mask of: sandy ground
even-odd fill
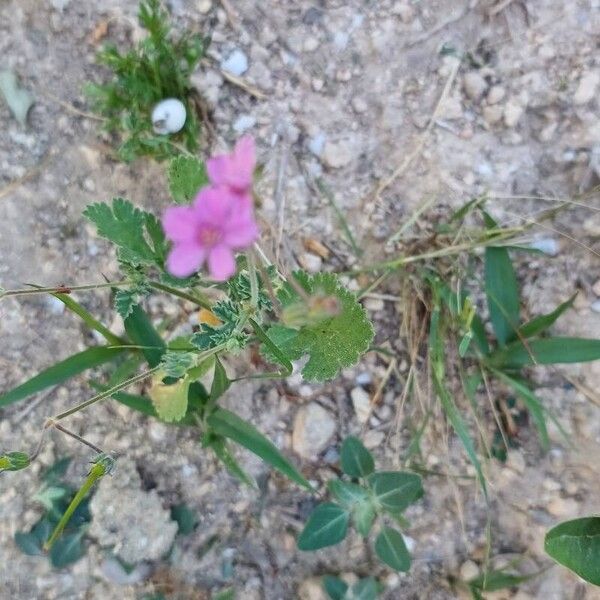
[[[576,306],[555,329],[563,334],[600,336],[600,277],[600,202],[593,190],[600,178],[600,61],[597,50],[600,27],[600,3],[596,0],[491,1],[487,0],[263,1],[172,0],[169,4],[177,25],[211,33],[212,47],[193,80],[212,108],[219,149],[246,131],[256,136],[265,172],[260,186],[266,235],[277,243],[279,216],[285,220],[282,259],[318,269],[341,268],[335,257],[324,263],[303,248],[306,237],[325,241],[343,257],[348,253],[336,216],[325,198],[314,189],[320,177],[332,192],[369,260],[381,260],[394,251],[383,243],[422,202],[432,201],[442,213],[485,191],[495,196],[489,209],[507,224],[525,223],[563,198],[578,201],[535,234],[559,245],[555,258],[522,259],[520,273],[525,295],[535,312],[545,312],[580,289]],[[404,576],[374,566],[359,539],[351,538],[341,548],[307,555],[295,551],[294,536],[312,506],[312,499],[272,474],[254,458],[241,455],[244,465],[262,481],[261,493],[239,487],[201,448],[193,432],[149,422],[119,406],[105,404],[72,419],[71,426],[108,449],[124,453],[116,475],[104,483],[84,559],[64,571],[53,571],[45,559],[24,556],[14,547],[13,532],[33,524],[42,509],[31,497],[39,487],[39,468],[68,453],[76,457],[69,475],[77,482],[88,466],[86,451],[61,437],[53,437],[45,446],[39,463],[24,473],[3,475],[0,484],[0,557],[3,599],[139,598],[162,589],[168,598],[204,598],[230,584],[245,599],[321,599],[314,577],[327,573],[351,572],[381,576],[388,598],[462,598],[450,582],[471,573],[485,559],[485,506],[471,481],[428,476],[424,501],[408,511],[415,566]],[[108,21],[108,38],[120,44],[139,37],[135,1],[0,0],[0,67],[13,69],[36,98],[27,127],[20,127],[0,102],[0,284],[7,289],[28,282],[47,284],[95,282],[116,275],[114,255],[80,216],[85,204],[119,195],[155,211],[167,204],[164,167],[144,160],[128,165],[112,162],[81,92],[84,81],[104,76],[94,63],[95,45],[89,37],[100,22]],[[552,449],[543,455],[531,427],[524,431],[522,448],[489,468],[492,509],[492,554],[503,561],[520,554],[522,571],[533,572],[551,564],[542,551],[544,530],[561,520],[598,511],[600,432],[599,409],[562,376],[600,390],[600,363],[585,366],[535,371],[540,394],[573,438],[574,449],[551,427]],[[240,384],[225,402],[265,432],[318,482],[329,478],[338,442],[345,434],[362,432],[382,466],[392,467],[410,440],[410,427],[396,411],[403,384],[392,379],[384,390],[382,407],[363,429],[356,422],[350,391],[362,386],[371,394],[386,371],[385,364],[369,354],[360,365],[327,386],[306,386],[293,377],[279,386]],[[0,386],[4,389],[94,341],[68,313],[46,298],[0,304]],[[0,414],[1,449],[33,447],[45,417],[91,394],[82,380],[10,408]],[[186,502],[201,520],[192,536],[175,538],[171,557],[156,561],[139,543],[138,569],[128,579],[111,558],[134,535],[172,538],[167,507]],[[553,568],[515,590],[490,593],[488,598],[594,599],[600,594],[560,568]],[[314,403],[323,407],[336,428],[314,457],[295,455],[291,441],[297,412]],[[423,440],[426,467],[446,472],[468,470],[458,443],[447,436],[441,420]],[[382,341],[395,341],[401,312],[393,301],[372,297],[366,301]],[[111,314],[107,293],[77,296],[89,309],[119,329],[123,325]],[[220,68],[239,51],[248,61],[243,88],[224,79]],[[158,297],[148,307],[157,318],[191,310]],[[124,519],[116,509],[127,504],[148,508]]]

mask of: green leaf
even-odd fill
[[[576,292],[570,299],[561,304],[551,312],[547,314],[538,316],[519,327],[518,332],[519,339],[532,337],[538,335],[546,330],[557,321],[560,316],[573,305],[577,295]]]
[[[160,364],[161,368],[165,373],[167,377],[171,377],[177,379],[182,377],[194,366],[196,359],[196,354],[194,353],[181,351],[173,351],[167,350],[163,356]]]
[[[515,392],[521,399],[531,414],[539,434],[541,444],[544,450],[549,450],[549,440],[545,417],[546,411],[540,401],[528,387],[519,381],[507,375],[501,371],[493,370],[493,373],[500,379],[513,388]]]
[[[293,370],[293,365],[286,357],[279,347],[275,345],[262,328],[253,318],[248,320],[253,328],[255,333],[266,349],[269,357],[274,358],[277,363],[284,367],[284,372],[280,374],[282,377],[286,377],[292,374]]]
[[[171,518],[178,524],[178,533],[185,536],[191,534],[194,530],[198,522],[198,520],[190,508],[185,504],[181,504],[171,507]]]
[[[204,447],[211,448],[217,457],[223,464],[229,473],[248,486],[257,489],[258,485],[252,476],[247,473],[240,465],[234,456],[227,443],[226,439],[222,436],[217,435],[211,432],[203,436],[202,443]]]
[[[356,484],[347,482],[337,479],[331,479],[327,485],[328,489],[338,502],[345,508],[352,509],[353,505],[363,502],[369,499],[369,494],[368,490]]]
[[[42,477],[43,481],[47,484],[55,484],[60,481],[61,478],[64,477],[73,458],[67,456],[60,459],[55,462],[43,473]]]
[[[64,535],[55,542],[50,550],[49,555],[51,563],[55,568],[62,568],[76,561],[84,555],[84,548],[82,542],[82,538],[85,533],[85,528],[79,531],[74,533]]]
[[[364,537],[367,537],[372,527],[376,515],[376,511],[370,498],[368,501],[364,501],[357,504],[353,507],[352,515],[353,521],[357,531]]]
[[[481,574],[468,582],[470,589],[492,592],[515,587],[537,576],[540,573],[536,573],[525,575],[520,575],[512,574],[504,570],[492,570]]]
[[[124,326],[128,336],[133,344],[142,347],[141,351],[146,359],[150,367],[154,367],[159,364],[166,349],[166,345],[159,333],[155,329],[147,315],[140,306],[135,306],[129,315],[124,321]]]
[[[341,447],[340,456],[342,470],[351,477],[356,478],[366,477],[374,471],[374,460],[372,454],[368,451],[357,437],[351,436],[347,436],[343,442]]]
[[[0,473],[4,471],[18,471],[27,468],[30,464],[30,459],[28,454],[17,451],[13,451],[0,455]]]
[[[122,198],[114,198],[111,206],[105,203],[98,203],[89,205],[82,214],[96,225],[99,235],[118,245],[118,254],[120,259],[133,265],[162,265],[166,249],[166,245],[159,223],[153,215],[137,208],[130,202]]]
[[[40,555],[45,554],[42,547],[43,541],[39,540],[37,536],[32,533],[26,533],[19,531],[17,531],[14,536],[15,543],[22,552],[31,556]]]
[[[413,473],[398,471],[391,471],[389,472],[376,472],[369,476],[367,481],[373,492],[375,501],[383,509],[392,514],[397,514],[403,512],[407,507],[418,499],[423,495],[423,490],[420,476]]]
[[[565,337],[549,337],[551,338],[536,339],[527,342],[527,347],[520,341],[513,342],[504,348],[497,350],[488,357],[489,364],[494,367],[511,368],[519,368],[530,365],[541,364],[553,364],[587,362],[600,359],[600,340],[592,339]]]
[[[515,272],[507,249],[500,247],[488,247],[485,251],[485,287],[490,317],[499,344],[503,346],[514,337],[519,325],[520,309],[518,285]]]
[[[312,487],[287,458],[283,456],[270,440],[265,437],[250,424],[246,422],[232,412],[218,407],[207,419],[208,426],[216,433],[230,439],[246,448],[296,483],[312,491]]]
[[[315,550],[336,544],[342,541],[346,537],[350,514],[348,511],[333,503],[322,503],[317,506],[310,516],[306,524],[297,541],[297,545],[300,550],[307,551]]]
[[[99,346],[87,349],[53,365],[27,381],[0,396],[0,407],[6,406],[48,388],[59,384],[87,370],[109,362],[121,355],[124,348]]]
[[[600,587],[600,516],[591,516],[564,522],[549,530],[545,537],[544,547],[546,552],[556,561],[576,573],[585,580]]]
[[[378,593],[378,585],[376,580],[372,577],[362,579],[353,586],[351,600],[376,600]]]
[[[96,331],[105,338],[108,343],[112,345],[121,345],[125,342],[112,332],[99,321],[92,316],[84,307],[70,296],[62,293],[51,294],[59,300],[64,303],[69,310],[80,317],[89,328]]]
[[[194,199],[201,188],[208,184],[208,178],[204,164],[194,157],[182,156],[177,156],[171,160],[168,170],[168,179],[170,192],[174,201],[180,204],[190,203]]]
[[[4,97],[9,108],[16,119],[22,126],[26,124],[27,115],[34,101],[32,94],[19,86],[17,76],[11,70],[2,70],[0,73],[0,92]]]
[[[171,384],[166,384],[162,381],[165,377],[165,371],[158,371],[156,375],[152,378],[152,384],[148,392],[156,411],[161,419],[168,422],[180,421],[185,416],[188,406],[188,394],[191,381],[188,376]]]
[[[332,600],[344,600],[346,593],[348,589],[348,585],[340,579],[333,576],[327,575],[323,577],[323,586],[326,592],[331,599]]]
[[[302,272],[292,274],[296,281],[311,297],[311,305],[303,307],[306,313],[305,324],[296,329],[275,325],[268,330],[268,336],[289,360],[297,360],[308,354],[309,358],[302,370],[303,377],[308,380],[322,381],[333,378],[342,368],[353,366],[369,347],[374,335],[373,328],[364,309],[357,300],[355,295],[343,287],[335,275],[328,273],[322,273],[310,276]],[[286,284],[279,296],[284,308],[294,308],[304,302],[292,286]],[[334,315],[328,310],[327,305],[333,299],[338,305]]]
[[[410,555],[404,541],[402,534],[396,530],[386,526],[382,530],[377,537],[375,543],[375,551],[380,560],[395,570],[405,572],[409,570],[411,562]]]
[[[214,374],[211,386],[210,397],[211,404],[214,404],[230,387],[231,383],[223,366],[218,357],[215,358]]]

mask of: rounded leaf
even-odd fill
[[[353,478],[366,477],[374,471],[374,460],[371,454],[357,437],[352,436],[348,436],[342,444],[340,454],[341,465],[343,472]]]
[[[346,535],[350,516],[349,512],[340,506],[333,503],[324,503],[317,506],[310,516],[309,519],[299,537],[297,543],[299,549],[305,551],[315,550],[336,544],[342,541]]]
[[[551,529],[546,535],[544,544],[545,550],[554,560],[573,571],[587,581],[600,587],[600,516],[581,518],[564,522]]]
[[[402,513],[409,505],[422,496],[423,490],[420,476],[413,473],[403,472],[397,472],[377,472],[373,474],[368,478],[368,482],[373,492],[376,503],[389,513],[394,514]]]
[[[399,531],[389,527],[384,527],[378,536],[375,542],[375,550],[378,557],[386,564],[395,570],[405,572],[409,570],[411,561],[410,556],[402,535]]]

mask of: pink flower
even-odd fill
[[[203,188],[192,205],[167,208],[163,216],[162,223],[167,238],[174,243],[167,259],[167,268],[170,273],[178,277],[186,277],[194,273],[207,261],[211,278],[220,281],[226,280],[234,274],[236,269],[234,250],[240,250],[252,244],[258,238],[258,228],[253,216],[251,203],[241,202],[238,194],[233,190],[225,186]],[[240,176],[239,183],[247,180]],[[228,178],[234,174],[228,172]]]
[[[217,155],[207,161],[206,165],[209,178],[211,182],[214,186],[227,186],[237,193],[245,196],[249,194],[252,186],[253,174],[256,162],[255,153],[255,146],[254,139],[250,136],[244,136],[238,140],[232,154]]]

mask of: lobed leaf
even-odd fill
[[[194,157],[181,155],[172,159],[169,164],[168,173],[169,190],[173,199],[176,203],[183,204],[189,203],[194,199],[201,188],[208,184],[208,178],[205,165]]]

